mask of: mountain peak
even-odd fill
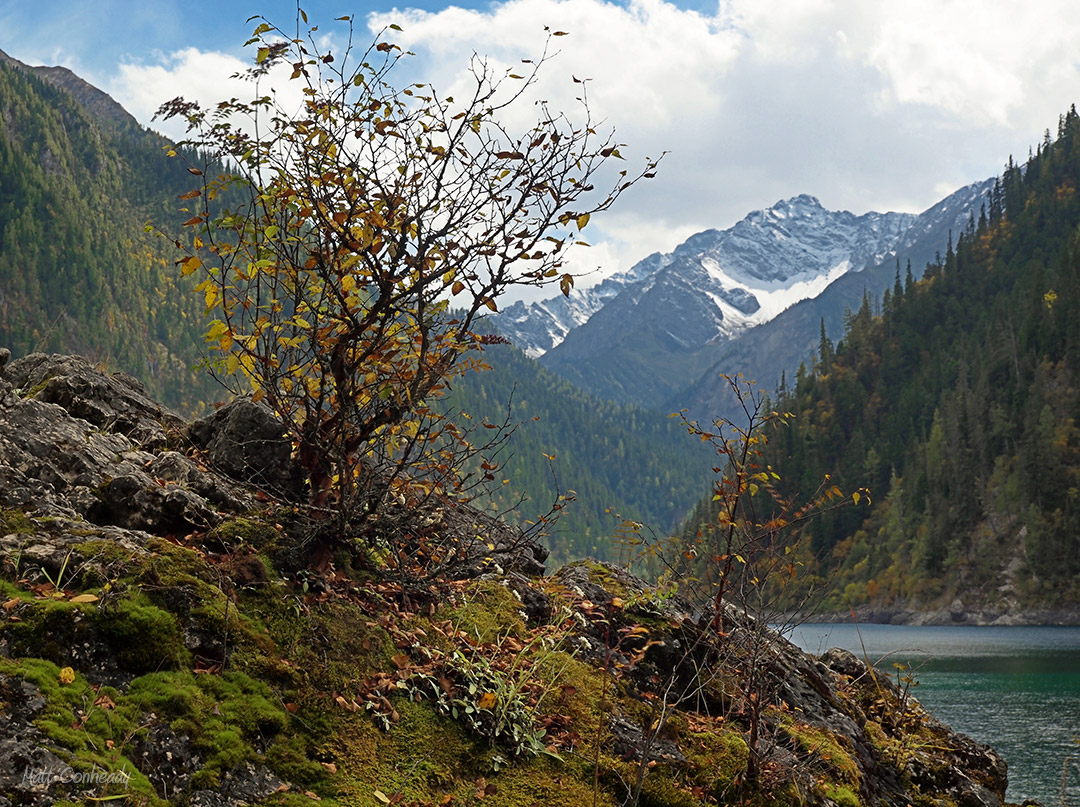
[[[779,201],[770,208],[774,210],[781,209],[804,208],[810,207],[822,210],[825,209],[817,197],[809,194],[799,194],[788,199]]]
[[[630,320],[643,316],[637,302],[649,297],[655,309],[663,308],[671,322],[684,321],[690,316],[685,309],[696,307],[700,328],[695,328],[694,348],[718,338],[728,338],[747,327],[767,321],[798,300],[814,296],[845,271],[857,271],[884,258],[915,219],[907,214],[870,212],[861,216],[825,209],[817,197],[804,193],[776,202],[772,207],[752,212],[727,230],[708,229],[690,236],[670,254],[656,253],[584,292],[528,305],[518,303],[497,318],[500,330],[532,356],[537,357],[562,344],[565,337],[618,297],[626,296],[635,312]],[[684,342],[689,335],[682,332],[675,341]]]
[[[18,70],[32,74],[69,93],[91,118],[99,124],[112,127],[123,127],[127,125],[140,126],[135,118],[108,94],[83,79],[66,67],[58,66],[30,66],[0,50],[0,63],[5,63]]]

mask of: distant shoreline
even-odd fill
[[[1080,626],[1080,604],[1053,608],[1030,608],[1010,610],[974,606],[969,608],[955,601],[952,605],[933,609],[921,609],[902,606],[858,606],[852,611],[805,614],[795,617],[799,622],[814,623],[819,622],[922,626],[970,626],[975,627],[998,626]]]

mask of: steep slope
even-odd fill
[[[1075,619],[1077,577],[1080,573],[1078,490],[1080,486],[1080,246],[1076,236],[1080,218],[1080,117],[1072,110],[1060,122],[1057,141],[1045,141],[1023,168],[1011,164],[991,191],[987,217],[963,233],[921,280],[886,298],[877,318],[866,304],[849,318],[847,332],[835,348],[824,342],[814,367],[776,402],[798,416],[771,444],[774,464],[791,488],[812,489],[827,472],[845,489],[867,484],[874,491],[875,507],[838,511],[813,526],[813,556],[824,576],[835,580],[832,607],[871,603],[881,612],[934,612],[933,619],[974,621]]]
[[[642,280],[628,284],[583,325],[570,331],[561,343],[543,355],[542,364],[598,396],[650,406],[658,406],[713,364],[719,347],[751,326],[770,320],[794,302],[819,293],[834,279],[849,271],[882,261],[914,220],[908,214],[870,213],[857,217],[850,213],[826,211],[814,197],[798,196],[753,213],[728,230],[701,232],[680,245],[663,265]]]
[[[812,358],[819,346],[822,321],[828,338],[835,340],[843,334],[845,313],[859,310],[865,295],[876,304],[887,289],[894,293],[897,276],[903,282],[910,271],[914,279],[921,277],[926,264],[944,251],[952,234],[957,236],[976,221],[996,180],[990,179],[960,189],[917,216],[893,249],[895,257],[859,272],[847,273],[832,282],[818,295],[796,303],[769,321],[738,334],[724,346],[717,361],[687,388],[678,392],[667,401],[668,407],[689,409],[694,417],[704,419],[726,413],[726,388],[719,376],[740,373],[758,383],[763,389],[772,390],[786,372],[788,380],[794,380],[796,367],[805,360]]]
[[[106,93],[90,84],[64,66],[30,66],[0,51],[0,62],[19,70],[33,74],[70,94],[93,120],[100,125],[109,125],[121,128],[132,127],[138,128],[137,121],[118,103]]]
[[[695,617],[684,599],[655,591],[616,566],[577,564],[545,579],[535,550],[514,531],[461,508],[463,544],[485,552],[465,578],[435,578],[419,589],[403,587],[382,546],[370,546],[366,564],[355,568],[343,553],[313,569],[307,562],[313,547],[302,509],[213,468],[212,456],[181,454],[194,430],[144,395],[129,377],[107,375],[79,357],[34,355],[12,362],[0,349],[0,479],[21,481],[0,487],[0,592],[0,696],[0,801],[32,807],[103,803],[221,805],[495,805],[706,807],[723,804],[890,807],[907,804],[1002,805],[1007,783],[1005,762],[995,752],[946,727],[848,652],[833,651],[813,660],[756,619],[728,606],[721,635],[710,613]],[[254,445],[213,417],[201,421],[225,456],[242,452],[259,468],[279,464],[283,438]],[[513,556],[491,557],[485,549],[505,534],[534,561],[516,569]],[[440,516],[414,522],[417,533],[438,529]]]
[[[113,100],[62,68],[29,68],[9,58],[0,59],[0,342],[16,350],[76,348],[135,374],[174,405],[190,405],[211,395],[203,378],[188,369],[197,362],[202,319],[186,289],[175,277],[173,246],[142,231],[147,218],[164,224],[176,219],[176,196],[189,188],[190,180],[179,160],[165,159],[162,138],[139,128]]]
[[[698,439],[691,438],[681,424],[662,413],[596,399],[567,383],[510,345],[485,347],[484,358],[492,370],[468,375],[457,381],[447,404],[470,414],[473,422],[502,423],[512,402],[511,419],[520,424],[503,455],[498,477],[510,482],[497,488],[489,503],[499,512],[508,509],[525,494],[528,500],[504,517],[522,524],[543,514],[560,493],[574,492],[576,499],[565,508],[545,539],[554,566],[585,557],[616,561],[622,550],[611,540],[623,518],[642,522],[663,533],[672,529],[685,517],[707,485],[714,456]]]

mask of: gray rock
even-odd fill
[[[25,395],[32,393],[38,401],[59,405],[73,417],[82,419],[104,431],[127,436],[134,443],[153,448],[166,444],[166,429],[179,427],[183,421],[178,416],[150,399],[139,381],[125,373],[107,374],[95,368],[85,358],[74,356],[48,355],[36,353],[14,361],[4,370],[4,377]]]
[[[244,763],[222,777],[221,788],[216,791],[199,790],[193,793],[190,798],[190,807],[235,807],[242,805],[253,804],[273,794],[286,784],[264,766],[256,766],[250,763]]]
[[[642,727],[625,717],[617,716],[610,721],[609,726],[614,742],[616,754],[624,760],[640,761],[644,758],[648,761],[664,762],[680,766],[688,764],[688,760],[675,743],[645,732]]]
[[[187,434],[193,445],[206,451],[209,462],[214,468],[236,480],[258,486],[278,495],[296,499],[303,490],[303,473],[292,458],[292,444],[285,436],[283,424],[266,405],[242,398],[232,401],[209,416],[194,422],[188,427]]]
[[[63,799],[77,798],[74,785],[63,780],[70,769],[63,759],[54,751],[53,743],[32,723],[47,703],[36,686],[24,680],[0,675],[0,699],[5,704],[0,719],[0,793],[5,794],[4,803],[45,807]]]

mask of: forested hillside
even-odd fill
[[[511,481],[497,490],[492,503],[499,510],[515,504],[524,492],[529,496],[515,516],[523,523],[546,512],[558,493],[574,492],[575,500],[567,505],[545,540],[555,565],[574,558],[616,559],[621,551],[611,539],[623,518],[636,520],[662,532],[673,528],[710,484],[711,452],[698,440],[690,437],[680,422],[664,413],[598,400],[551,373],[510,345],[487,346],[484,359],[493,369],[469,375],[457,382],[449,404],[470,414],[475,422],[503,423],[511,402],[510,420],[520,423],[497,475]]]
[[[1080,589],[1080,430],[1080,196],[1080,120],[1074,108],[1060,119],[1056,140],[1049,133],[1023,167],[1010,161],[981,216],[971,221],[918,281],[898,268],[895,284],[880,303],[880,316],[870,299],[847,317],[845,336],[834,346],[823,336],[816,365],[801,369],[791,388],[778,390],[777,408],[795,413],[793,424],[773,437],[769,449],[789,491],[812,491],[827,472],[846,490],[865,485],[874,492],[874,507],[839,510],[811,525],[812,549],[822,576],[831,576],[833,607],[862,602],[931,606],[956,596],[1003,610],[1050,602]]]
[[[172,243],[143,231],[148,219],[166,228],[180,214],[178,196],[190,190],[193,182],[182,160],[166,158],[166,140],[140,127],[112,99],[61,68],[29,68],[0,54],[0,344],[18,356],[35,350],[79,352],[106,367],[131,372],[171,405],[190,411],[223,394],[197,365],[206,324],[198,299],[174,265],[179,254]],[[516,504],[524,492],[529,498],[514,516],[523,522],[545,513],[558,493],[575,493],[547,540],[556,562],[582,556],[613,557],[611,537],[623,517],[639,520],[662,530],[677,524],[708,484],[709,458],[676,422],[659,413],[595,401],[508,346],[491,346],[486,357],[496,368],[461,382],[449,404],[473,414],[474,421],[502,421],[513,395],[513,419],[525,421],[507,449],[502,477],[510,480],[488,504],[499,510]]]
[[[32,351],[77,351],[107,365],[133,373],[170,404],[188,409],[212,392],[203,374],[193,370],[205,324],[193,297],[179,287],[173,245],[144,232],[143,225],[149,219],[166,225],[177,216],[177,196],[190,188],[190,178],[180,160],[166,159],[163,139],[114,114],[95,118],[70,93],[15,63],[0,59],[0,343],[18,355]]]

